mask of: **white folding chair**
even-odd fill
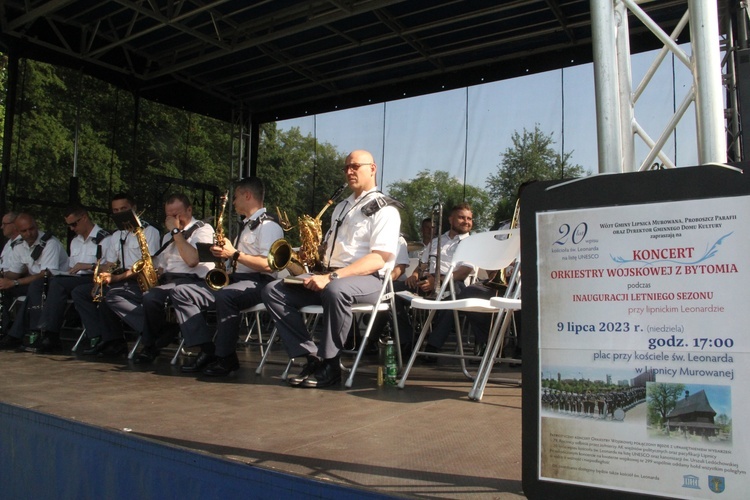
[[[369,314],[369,320],[360,344],[358,348],[340,351],[343,353],[356,355],[355,360],[349,370],[349,375],[345,383],[345,387],[352,388],[353,379],[365,350],[378,312],[390,311],[394,319],[394,342],[399,370],[402,366],[402,361],[398,328],[396,317],[396,310],[395,299],[391,274],[395,262],[388,262],[384,268],[385,278],[376,301],[371,304],[361,303],[352,305],[352,311],[355,317],[364,314]],[[324,313],[322,305],[311,305],[300,308],[300,312],[308,319],[312,319],[309,331],[314,331],[317,318]],[[294,360],[291,359],[281,377],[285,379]],[[265,355],[256,371],[259,375],[265,360]],[[272,337],[277,334],[274,330]]]
[[[275,339],[275,335],[272,334],[273,338],[269,337],[268,341],[264,343],[263,336],[263,324],[261,315],[267,311],[265,305],[262,302],[241,311],[242,323],[247,327],[248,331],[245,341],[245,344],[249,344],[251,340],[251,336],[254,330],[257,337],[260,353],[263,359],[265,358],[265,354],[272,344],[271,344]],[[252,317],[252,323],[250,323],[250,317]],[[271,330],[275,333],[275,327]]]
[[[408,375],[418,355],[460,359],[463,372],[468,378],[474,378],[467,372],[465,359],[481,359],[476,356],[464,354],[460,323],[458,312],[474,312],[498,315],[488,337],[488,347],[481,360],[489,366],[483,370],[490,370],[496,360],[488,354],[494,350],[496,336],[499,330],[498,325],[506,321],[500,317],[502,311],[487,299],[472,298],[456,299],[451,275],[459,262],[470,262],[477,267],[490,270],[504,269],[516,260],[515,270],[519,269],[520,257],[520,233],[518,229],[486,232],[471,235],[459,243],[453,256],[449,270],[435,301],[418,297],[411,299],[411,307],[429,312],[427,318],[415,343],[413,352],[398,384],[398,388],[404,388]],[[421,346],[430,330],[430,326],[435,315],[440,310],[452,311],[456,330],[458,354],[438,353],[422,351]],[[444,298],[448,292],[448,299]]]

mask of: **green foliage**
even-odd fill
[[[421,239],[419,229],[422,219],[432,216],[433,205],[442,201],[444,217],[443,226],[445,232],[448,228],[447,218],[452,207],[461,202],[466,201],[472,208],[474,220],[473,232],[487,231],[491,222],[488,216],[491,206],[490,196],[483,189],[468,185],[464,186],[460,180],[450,176],[448,172],[423,170],[419,172],[415,178],[408,180],[395,182],[388,186],[388,191],[391,196],[403,202],[406,207],[402,212],[402,231],[408,241],[417,241]]]
[[[258,165],[258,175],[263,179],[266,186],[266,206],[274,214],[277,207],[286,214],[292,226],[296,228],[298,217],[305,214],[315,217],[325,205],[331,195],[345,180],[340,168],[344,163],[345,155],[336,151],[335,147],[327,143],[318,143],[310,136],[303,136],[298,128],[293,128],[285,132],[279,130],[275,122],[261,125]],[[294,244],[298,243],[298,232],[294,230],[285,236]],[[324,232],[329,225],[330,213],[326,213],[321,217]],[[348,195],[348,190],[341,195],[339,199]]]
[[[523,133],[514,132],[512,139],[513,146],[507,148],[501,155],[502,159],[495,174],[489,176],[486,183],[486,187],[496,201],[494,208],[493,226],[512,217],[514,211],[518,189],[525,182],[535,180],[547,180],[580,177],[585,174],[582,166],[568,164],[573,152],[565,152],[561,155],[557,153],[553,147],[555,143],[551,135],[546,134],[540,130],[539,125],[535,125],[534,131],[529,131],[524,128]]]
[[[194,214],[200,218],[214,214],[217,195],[227,189],[231,180],[230,125],[145,100],[137,100],[132,94],[69,69],[24,59],[20,65],[22,85],[15,122],[8,204],[13,210],[27,210],[35,214],[42,228],[63,236],[65,229],[59,209],[71,202],[79,201],[96,213],[94,217],[101,225],[112,228],[108,218],[110,199],[115,192],[131,191],[139,201],[141,208],[149,207],[146,218],[157,223],[163,219],[163,199],[172,192],[185,192],[194,202]],[[190,187],[185,183],[199,183],[199,187]],[[177,180],[164,182],[165,177]]]
[[[675,406],[677,402],[684,392],[684,384],[679,384],[652,383],[647,385],[647,404],[648,424],[655,427],[661,427],[666,421],[666,417]]]

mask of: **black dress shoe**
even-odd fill
[[[312,357],[308,357],[308,362],[303,368],[301,372],[297,375],[293,377],[288,377],[287,382],[292,386],[298,386],[307,379],[314,374],[320,368],[322,364],[322,360],[311,356]]]
[[[319,369],[315,372],[314,377],[309,377],[300,384],[300,387],[311,388],[321,388],[339,384],[341,380],[341,370],[338,357],[324,361]]]
[[[201,351],[197,357],[190,363],[184,364],[181,367],[181,372],[186,373],[196,373],[201,371],[205,368],[210,364],[214,362],[216,358],[214,354],[209,354],[203,351]]]
[[[26,349],[26,351],[38,354],[49,354],[58,351],[61,347],[61,343],[59,339],[56,335],[43,335],[38,337],[36,341]]]
[[[128,349],[127,343],[122,339],[112,340],[104,342],[98,354],[99,357],[117,357],[127,353]]]
[[[90,347],[84,350],[83,350],[82,354],[87,355],[96,355],[100,352],[107,342],[102,341],[100,337],[95,337],[90,340]]]
[[[153,346],[144,346],[141,350],[135,357],[134,361],[137,363],[150,363],[154,361],[158,357],[160,353],[160,349]]]
[[[14,350],[18,348],[18,347],[22,345],[22,340],[17,338],[6,335],[0,341],[0,350]]]
[[[238,370],[240,367],[239,361],[236,353],[233,353],[225,357],[217,357],[215,361],[204,369],[203,373],[208,376],[227,376],[231,374],[231,372]]]

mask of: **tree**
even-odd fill
[[[296,228],[298,217],[305,214],[315,217],[325,205],[334,190],[344,182],[341,167],[344,163],[344,154],[338,152],[333,145],[326,143],[317,143],[311,135],[303,136],[297,127],[284,131],[279,130],[275,123],[262,124],[258,158],[258,175],[263,179],[266,186],[266,205],[272,214],[278,208],[287,214],[290,224]],[[329,226],[330,211],[321,217],[324,233]],[[298,232],[294,230],[285,236],[294,244],[298,243]],[[346,190],[341,196],[349,195]]]
[[[402,231],[410,241],[421,241],[419,230],[421,220],[431,216],[433,207],[437,202],[443,202],[443,231],[447,230],[447,219],[450,209],[456,204],[464,201],[470,204],[473,212],[475,232],[488,230],[490,222],[488,214],[492,204],[489,196],[484,190],[467,184],[466,186],[459,180],[453,177],[446,171],[432,171],[424,170],[419,172],[415,178],[390,184],[388,188],[389,194],[405,204],[405,208],[402,212]]]
[[[494,207],[493,226],[511,218],[514,211],[518,189],[525,182],[535,180],[547,180],[579,177],[585,174],[582,166],[568,164],[573,152],[565,152],[558,154],[553,147],[555,143],[551,135],[547,135],[541,131],[537,123],[533,131],[529,131],[524,128],[523,133],[514,132],[512,138],[513,147],[508,147],[501,155],[501,162],[496,173],[489,176],[486,183],[487,190],[497,200]]]
[[[648,423],[653,426],[660,427],[666,422],[666,418],[670,411],[675,408],[677,402],[684,392],[684,384],[678,384],[652,383],[647,386],[648,416]]]

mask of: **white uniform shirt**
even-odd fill
[[[332,214],[331,228],[328,232],[325,240],[327,244],[324,262],[328,267],[337,268],[344,267],[374,251],[382,251],[392,254],[391,261],[398,254],[398,243],[400,228],[400,215],[397,209],[392,206],[383,207],[371,216],[366,216],[361,210],[366,204],[383,195],[375,189],[363,193],[356,200],[353,194],[337,205]],[[338,221],[342,222],[337,230]]]
[[[200,278],[204,278],[208,271],[215,268],[215,262],[201,262],[194,267],[188,266],[180,255],[176,244],[172,243],[158,256],[155,266],[160,267],[167,273],[186,273],[195,274]],[[196,229],[190,236],[187,241],[191,246],[196,247],[196,243],[214,243],[214,230],[212,226],[208,224],[204,224],[203,226]],[[183,230],[188,231],[198,222],[194,217]],[[173,238],[170,232],[163,237],[162,245]]]
[[[49,269],[54,274],[67,274],[68,269],[68,256],[61,242],[53,236],[47,241],[39,258],[33,261],[31,255],[36,247],[42,244],[42,239],[45,233],[39,230],[37,239],[30,247],[24,239],[12,249],[14,253],[12,266],[9,270],[15,273],[21,274],[25,271],[31,275],[38,274],[45,269]]]
[[[120,267],[124,269],[131,269],[135,262],[142,259],[142,253],[136,236],[133,232],[124,230],[119,230],[114,232],[110,239],[110,243],[103,261],[114,263],[119,262]],[[150,255],[152,255],[158,251],[160,239],[159,231],[151,225],[147,225],[143,229]]]
[[[86,238],[80,235],[76,235],[71,242],[70,247],[70,257],[68,263],[69,270],[79,263],[85,263],[94,264],[97,260],[97,246],[101,245],[102,249],[101,256],[105,255],[110,243],[111,239],[107,232],[95,224],[89,234]],[[77,275],[93,274],[93,270],[88,269],[77,271]],[[107,235],[102,238],[96,243],[100,232]]]
[[[469,233],[462,234],[458,234],[451,239],[449,230],[440,237],[440,254],[441,262],[440,271],[443,275],[448,272],[456,249],[460,241],[469,236]],[[430,244],[430,252],[428,257],[429,261],[429,273],[434,274],[436,266],[437,254],[436,250],[439,244],[436,237]],[[473,267],[472,263],[464,262],[458,262],[456,268],[463,266]],[[424,257],[421,262],[425,262]]]
[[[257,219],[266,213],[266,209],[262,208],[243,221],[243,229],[239,236],[239,240],[235,247],[238,250],[249,255],[267,257],[271,245],[277,240],[283,238],[283,231],[280,225],[272,219],[267,218],[251,230],[250,228]],[[237,273],[253,273],[258,271],[238,262],[236,270]],[[278,276],[276,272],[265,273],[274,277]]]
[[[0,269],[3,271],[10,270],[13,264],[14,256],[13,247],[21,243],[21,236],[19,235],[15,238],[7,241],[0,255]]]
[[[408,251],[408,245],[404,237],[400,235],[398,242],[398,251],[394,268],[404,264],[406,267],[404,271],[399,277],[396,281],[405,281],[407,277],[406,272],[411,262]]]

